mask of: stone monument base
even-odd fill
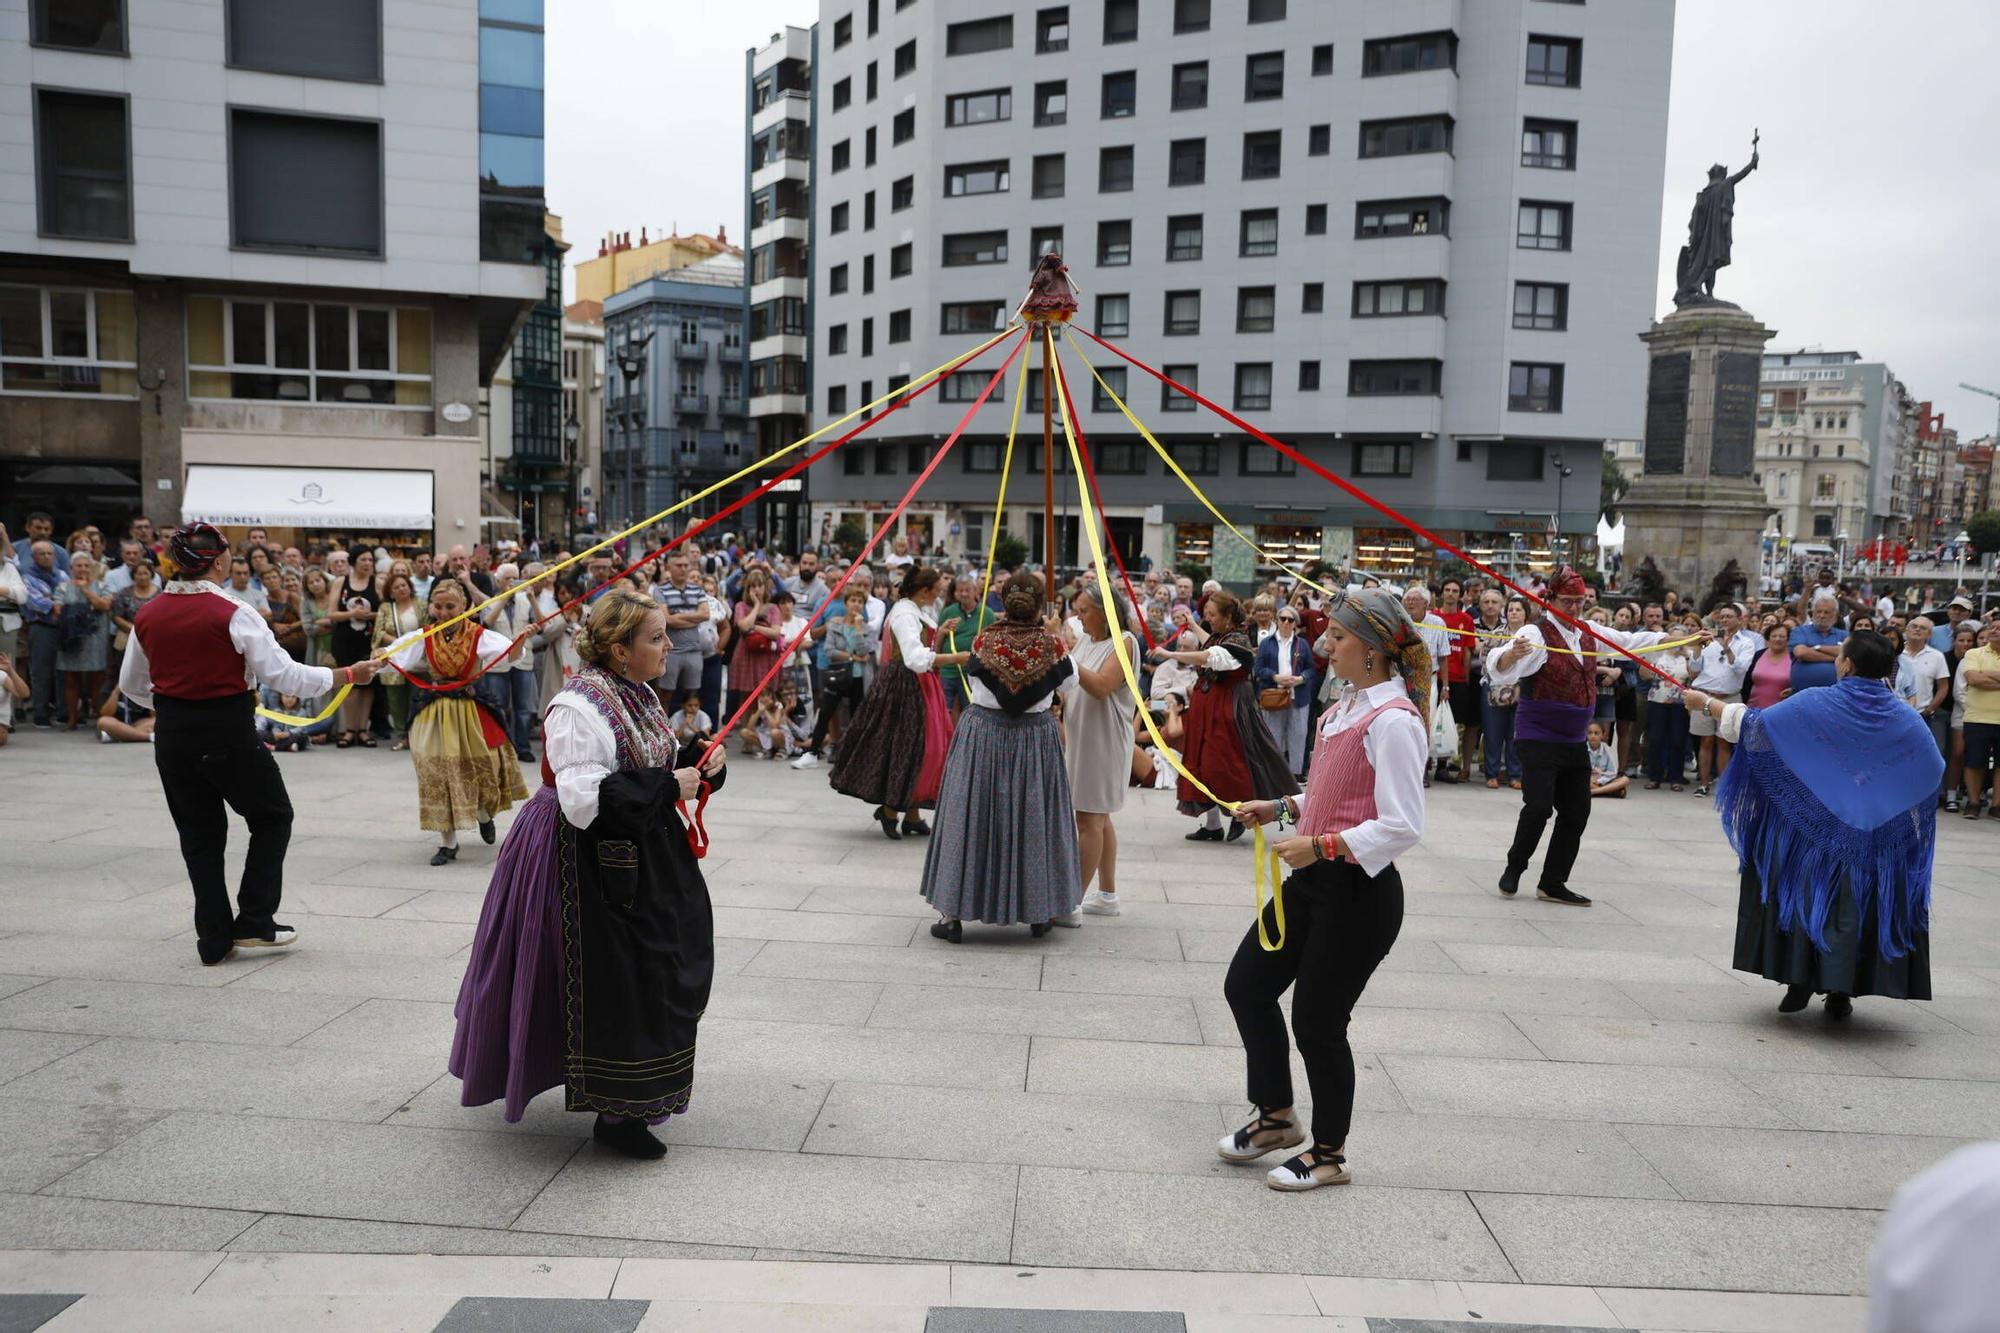
[[[1699,603],[1713,579],[1733,558],[1744,573],[1748,592],[1756,593],[1762,537],[1772,508],[1760,485],[1743,479],[1648,475],[1636,480],[1618,506],[1625,525],[1623,556],[1627,581],[1649,555],[1671,588],[1685,601]]]

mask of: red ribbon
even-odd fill
[[[712,790],[709,780],[703,779],[698,782],[697,802],[693,815],[689,814],[685,800],[676,801],[676,807],[686,826],[686,834],[691,851],[697,860],[705,858],[711,841],[705,826],[704,815]]]
[[[1105,541],[1124,587],[1139,631],[1149,651],[1157,647],[1150,633],[1144,607],[1140,605],[1115,542],[1111,540],[1093,460],[1079,415],[1075,409],[1060,362],[1050,358],[1054,365],[1054,378],[1067,412],[1071,428],[1076,437],[1089,491]]]

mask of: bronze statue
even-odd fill
[[[1680,251],[1677,266],[1677,288],[1673,298],[1676,309],[1699,304],[1729,304],[1713,297],[1716,273],[1731,263],[1735,186],[1759,166],[1758,144],[1761,134],[1753,134],[1753,154],[1745,168],[1731,176],[1723,163],[1710,167],[1707,185],[1699,192],[1689,223],[1689,241]]]

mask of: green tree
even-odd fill
[[[1015,570],[1028,562],[1029,550],[1026,542],[1004,529],[999,534],[995,542],[994,565],[996,583],[1004,572]]]
[[[1613,457],[1608,453],[1603,457],[1600,490],[1600,509],[1605,523],[1615,525],[1617,521],[1619,503],[1630,487],[1631,483]]]
[[[1974,516],[1967,524],[1965,529],[1975,552],[1982,555],[2000,551],[2000,510],[1988,510]]]
[[[856,519],[848,518],[841,521],[833,530],[832,541],[844,558],[851,562],[859,553],[867,540],[868,533]]]

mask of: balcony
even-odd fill
[[[708,396],[704,393],[681,392],[675,395],[674,403],[676,413],[683,415],[706,415],[708,406]]]
[[[747,399],[741,396],[721,396],[717,402],[717,409],[720,416],[727,417],[742,417],[747,415],[748,404]]]
[[[698,363],[705,362],[709,357],[709,351],[711,344],[697,340],[693,342],[677,341],[674,347],[674,354],[677,360],[684,362]]]

